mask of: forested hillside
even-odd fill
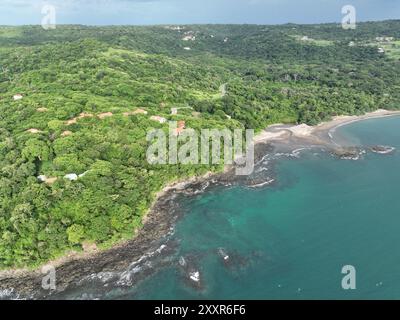
[[[381,108],[400,109],[400,20],[359,24],[357,30],[344,30],[335,24],[266,26],[211,25],[134,27],[107,27],[61,26],[47,31],[35,26],[0,28],[0,268],[35,266],[61,255],[69,250],[79,250],[94,243],[101,249],[133,236],[158,191],[169,182],[221,168],[217,167],[180,165],[152,166],[146,162],[146,134],[150,128],[168,129],[168,125],[151,120],[151,116],[160,116],[170,120],[184,120],[189,128],[229,128],[244,127],[258,130],[277,122],[316,124],[338,114],[359,114]]]

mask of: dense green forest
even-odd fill
[[[356,30],[344,30],[337,24],[264,26],[248,25],[205,25],[133,27],[129,26],[113,27],[63,26],[47,31],[37,26],[0,28],[0,268],[35,266],[61,255],[70,250],[81,250],[87,244],[95,244],[100,248],[106,248],[120,241],[134,236],[158,191],[169,182],[204,173],[221,167],[180,165],[152,166],[146,162],[146,134],[150,128],[168,129],[168,124],[159,124],[149,118],[155,114],[170,120],[184,120],[189,128],[232,128],[243,127],[259,130],[273,123],[301,123],[314,124],[339,114],[359,114],[381,108],[396,109],[400,107],[400,21],[360,23]],[[64,177],[72,174],[80,177],[71,180]],[[171,108],[180,108],[178,114],[171,113]]]

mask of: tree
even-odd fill
[[[25,159],[29,161],[34,161],[38,159],[41,161],[45,161],[49,160],[50,156],[50,149],[46,142],[36,139],[29,139],[25,144],[25,146],[22,151],[22,154]]]
[[[73,244],[79,244],[84,240],[85,234],[84,228],[83,226],[74,224],[68,228],[67,229],[68,241]]]

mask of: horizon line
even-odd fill
[[[167,23],[145,24],[93,24],[71,23],[64,23],[56,24],[56,26],[73,26],[96,27],[120,27],[124,26],[133,27],[145,27],[168,26],[278,26],[293,25],[302,26],[325,25],[330,25],[341,24],[341,22],[336,21],[334,22],[306,23],[302,23],[290,22],[270,24],[256,23]],[[372,23],[387,22],[400,22],[400,19],[385,19],[381,20],[371,20],[359,21],[358,24]],[[41,27],[41,24],[16,24],[14,25],[10,24],[8,25],[0,25],[0,27]]]

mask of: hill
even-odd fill
[[[360,114],[382,108],[399,110],[400,90],[400,21],[361,23],[356,30],[343,30],[336,24],[267,26],[245,25],[190,25],[184,26],[112,27],[61,26],[47,32],[38,26],[0,27],[0,259],[0,268],[33,267],[64,254],[69,250],[82,250],[83,245],[95,243],[99,248],[107,248],[121,240],[133,237],[159,190],[169,182],[222,169],[222,165],[213,167],[181,165],[151,166],[146,161],[146,135],[149,128],[162,128],[166,130],[168,126],[151,120],[151,116],[158,115],[170,120],[184,120],[189,128],[232,128],[243,127],[260,130],[273,123],[300,123],[315,124],[340,114]],[[65,178],[71,174],[79,176],[78,180]],[[175,115],[172,108],[183,108]]]

